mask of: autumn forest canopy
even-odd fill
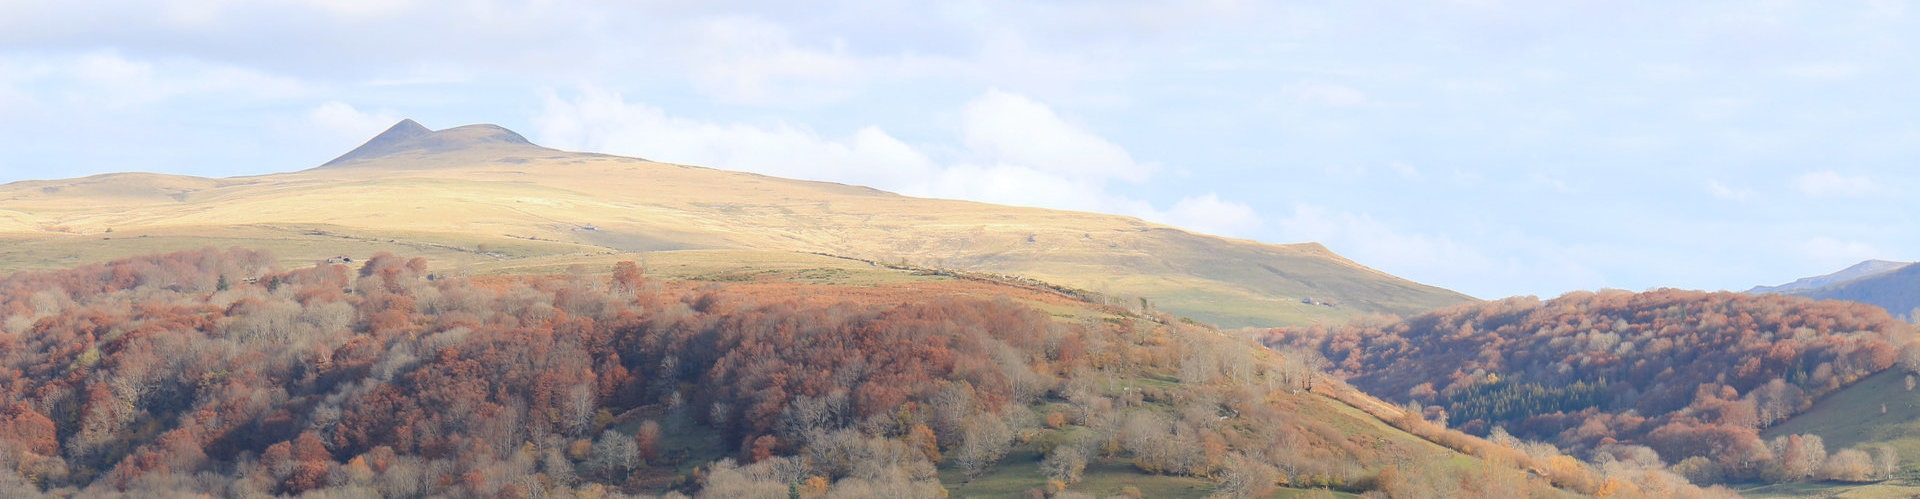
[[[559,497],[667,496],[734,497],[945,497],[953,487],[991,487],[1005,476],[1040,476],[1036,485],[1006,492],[1062,497],[1143,493],[1102,476],[1160,477],[1203,494],[1253,498],[1280,487],[1354,492],[1452,491],[1450,495],[1506,496],[1534,491],[1633,491],[1664,496],[1704,493],[1665,469],[1591,465],[1555,451],[1497,445],[1423,422],[1372,420],[1393,410],[1313,370],[1310,357],[1278,355],[1248,340],[1158,314],[1024,288],[961,280],[901,287],[659,281],[632,262],[547,276],[448,277],[421,260],[382,254],[356,266],[324,263],[283,271],[262,251],[212,249],[142,257],[60,271],[16,273],[0,284],[0,496],[204,493],[216,496]]]
[[[399,497],[932,497],[1009,494],[1064,498],[1169,493],[1256,498],[1280,488],[1404,497],[1557,494],[1670,497],[1730,495],[1713,484],[1877,481],[1898,472],[1901,455],[1888,445],[1833,446],[1811,433],[1761,437],[1765,431],[1872,374],[1920,363],[1912,327],[1871,306],[1776,296],[1678,291],[1573,293],[1553,300],[1518,298],[1456,306],[1404,319],[1375,315],[1339,325],[1257,331],[1258,342],[1119,300],[979,277],[863,286],[752,280],[726,282],[655,279],[633,261],[537,276],[449,276],[418,259],[384,254],[354,265],[326,263],[286,271],[264,252],[237,248],[152,255],[67,270],[17,273],[0,279],[0,496],[114,496],[162,491],[220,496]]]
[[[1817,435],[1788,435],[1762,440],[1760,431],[1810,408],[1820,398],[1905,360],[1910,370],[1920,358],[1912,328],[1875,306],[1772,295],[1659,290],[1641,293],[1620,291],[1576,292],[1551,300],[1513,298],[1451,307],[1402,320],[1377,316],[1338,326],[1280,329],[1263,335],[1267,344],[1324,354],[1331,373],[1372,394],[1400,402],[1428,417],[1476,434],[1545,441],[1575,454],[1653,460],[1698,482],[1838,480],[1868,482],[1895,472],[1899,455],[1887,446],[1827,450]]]

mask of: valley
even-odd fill
[[[1124,217],[900,196],[871,189],[547,149],[490,124],[432,131],[409,120],[319,168],[226,180],[129,173],[0,185],[0,268],[10,271],[0,341],[12,428],[43,437],[7,449],[18,489],[88,495],[139,489],[194,490],[183,470],[223,477],[229,494],[565,495],[1089,497],[1554,496],[1705,497],[1908,491],[1920,454],[1905,437],[1915,413],[1897,402],[1880,418],[1850,418],[1904,376],[1898,362],[1915,348],[1912,327],[1870,306],[1795,297],[1658,290],[1483,301],[1371,270],[1312,243],[1276,245],[1206,236]],[[1889,263],[1759,291],[1808,294],[1902,274]]]
[[[1920,498],[1920,186],[1919,13],[1909,1],[1597,2],[900,1],[157,1],[7,2],[0,23],[0,499],[1541,499]]]
[[[1601,488],[1700,494],[1698,489],[1655,472],[1606,475],[1566,456],[1531,454],[1398,417],[1395,409],[1287,357],[1211,328],[1032,286],[852,265],[827,273],[819,268],[684,280],[656,278],[631,260],[550,275],[440,277],[425,259],[381,254],[363,262],[280,270],[275,256],[257,250],[205,250],[133,258],[58,271],[20,272],[1,280],[0,376],[5,376],[7,495],[190,491],[218,482],[221,494],[474,495],[508,494],[760,496],[993,496],[1040,493],[1056,496],[1255,497],[1449,489],[1483,495],[1590,493]]]

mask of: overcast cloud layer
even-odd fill
[[[1910,89],[1920,87],[1920,14],[1905,2],[1427,2],[1389,7],[1349,2],[901,2],[264,1],[0,2],[0,182],[135,170],[223,177],[312,168],[407,116],[435,129],[487,121],[515,129],[548,146],[871,186],[909,194],[1131,215],[1209,233],[1280,243],[1319,241],[1361,264],[1487,298],[1607,287],[1737,289],[1828,272],[1866,258],[1920,260],[1912,192],[1920,178],[1920,109]]]

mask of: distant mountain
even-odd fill
[[[809,252],[887,264],[1011,275],[1104,294],[1126,302],[1226,326],[1271,326],[1336,321],[1372,313],[1412,314],[1474,300],[1466,295],[1398,278],[1346,259],[1315,243],[1278,245],[1199,234],[1123,216],[908,197],[864,187],[783,178],[540,147],[508,129],[493,125],[471,125],[435,131],[407,119],[321,167],[296,172],[222,179],[128,173],[0,185],[0,270],[59,268],[161,251],[234,246],[269,249],[289,264],[307,264],[337,256],[363,258],[379,251],[422,255],[439,267],[474,273],[552,272],[583,261],[630,253],[658,261],[691,250],[755,251],[767,256],[731,260],[741,275],[751,275],[762,260]]]
[[[1894,316],[1911,322],[1916,317],[1916,309],[1920,309],[1920,265],[1908,265],[1897,270],[1873,276],[1856,279],[1792,294],[1818,299],[1847,300],[1879,306]]]
[[[366,158],[378,157],[403,149],[405,143],[413,139],[434,133],[431,130],[410,119],[404,119],[366,142],[362,145],[322,165],[324,167]]]
[[[1883,260],[1867,260],[1836,272],[1819,276],[1801,278],[1789,283],[1776,286],[1756,286],[1746,291],[1750,294],[1775,293],[1785,293],[1792,294],[1863,278],[1871,277],[1894,271],[1911,264],[1913,262],[1899,262]]]
[[[510,151],[543,150],[519,134],[500,126],[488,124],[469,125],[437,131],[431,130],[407,118],[359,147],[333,160],[323,164],[321,168],[334,168],[369,163],[385,166],[394,166],[394,161],[385,161],[403,153],[413,152],[421,156],[480,148],[504,148]]]
[[[1771,287],[1763,286],[1752,289],[1747,293],[1774,293],[1828,300],[1845,300],[1879,306],[1892,315],[1903,320],[1913,320],[1915,308],[1920,308],[1920,265],[1904,262],[1869,260],[1832,274],[1801,279],[1785,285]]]

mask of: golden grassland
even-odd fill
[[[57,268],[139,254],[212,246],[245,246],[271,250],[290,266],[304,266],[335,255],[361,259],[381,251],[426,256],[438,268],[480,273],[541,272],[616,259],[646,260],[654,273],[679,277],[770,271],[831,270],[848,265],[806,254],[815,253],[924,268],[953,269],[1017,276],[1130,299],[1147,298],[1152,307],[1227,327],[1284,325],[1336,321],[1368,313],[1408,314],[1472,299],[1457,293],[1411,282],[1353,263],[1316,244],[1275,245],[1203,235],[1120,216],[902,196],[863,187],[795,180],[603,155],[565,152],[530,145],[476,142],[463,148],[409,151],[298,172],[220,179],[137,173],[0,185],[0,270]],[[1334,305],[1302,304],[1307,297]]]

